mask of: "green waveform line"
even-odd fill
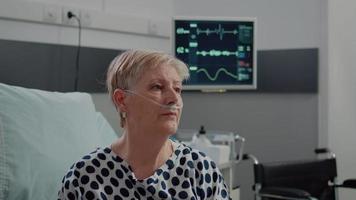
[[[215,50],[213,49],[209,51],[198,51],[197,50],[196,55],[208,56],[206,55],[211,56],[234,56],[238,57],[239,56],[239,52],[237,51],[225,51]]]
[[[206,69],[202,68],[201,68],[197,70],[197,73],[202,72],[204,72],[208,78],[208,79],[212,81],[216,81],[217,78],[221,72],[225,72],[227,75],[232,77],[237,80],[238,80],[238,76],[235,75],[231,73],[224,68],[218,68],[220,69],[216,72],[214,77],[211,76]]]
[[[204,30],[203,29],[199,29],[198,27],[197,31],[197,35],[201,34],[202,33],[207,35],[208,37],[211,34],[218,34],[221,41],[223,39],[223,35],[226,34],[232,34],[236,35],[238,32],[239,31],[235,29],[231,30],[226,30],[220,26],[222,25],[220,23],[217,29],[214,29],[210,30],[209,28]]]

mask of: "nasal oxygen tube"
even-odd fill
[[[167,105],[162,104],[158,102],[143,95],[142,95],[130,90],[123,90],[126,92],[131,94],[136,95],[156,105],[164,109],[171,110],[169,111],[174,111],[180,109],[184,108],[183,107],[183,102],[182,105],[173,104]]]

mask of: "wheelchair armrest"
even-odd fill
[[[349,179],[345,180],[341,185],[338,185],[338,187],[349,188],[351,188],[356,189],[356,179]]]
[[[313,151],[317,154],[328,153],[331,151],[327,148],[317,148]]]
[[[304,199],[309,200],[307,199],[312,199],[311,195],[307,192],[303,190],[293,188],[281,187],[263,187],[259,192],[259,196],[264,197],[276,198],[281,199]]]

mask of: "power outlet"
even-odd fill
[[[71,12],[72,13],[79,18],[80,18],[80,10],[75,8],[63,7],[62,10],[62,24],[66,25],[70,25],[73,26],[78,25],[78,23],[76,19],[74,17],[70,18],[68,16],[68,12]]]
[[[61,22],[61,7],[53,5],[45,5],[43,10],[43,14],[42,16],[43,22],[55,24],[60,24]]]

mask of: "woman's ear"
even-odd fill
[[[117,110],[122,112],[126,112],[126,105],[124,99],[125,101],[126,96],[126,92],[124,90],[120,89],[115,89],[114,93],[113,91],[112,99],[114,103]]]

